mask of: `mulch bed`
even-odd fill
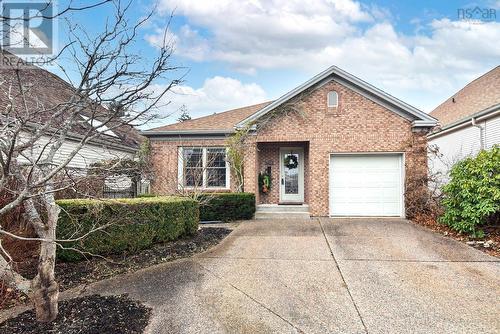
[[[217,244],[232,231],[226,228],[206,227],[202,227],[194,237],[193,236],[171,242],[154,245],[151,249],[146,249],[136,254],[108,256],[107,259],[93,259],[89,261],[75,262],[59,262],[56,266],[56,276],[61,290],[65,290],[83,284],[90,283],[121,274],[135,271],[139,269],[181,258],[189,257],[197,253],[203,252],[212,246]]]
[[[181,258],[189,257],[197,253],[200,253],[217,244],[231,232],[231,229],[219,227],[201,227],[196,235],[165,243],[154,245],[152,248],[143,250],[136,254],[125,254],[108,256],[106,259],[97,258],[93,258],[86,261],[76,262],[56,262],[56,278],[60,286],[60,290],[66,290],[82,284],[88,284],[117,275],[131,272],[154,265],[170,261]],[[29,303],[29,299],[25,296],[9,289],[0,289],[0,309]],[[36,272],[36,267],[32,266],[21,273],[28,277],[33,277]]]
[[[500,225],[482,227],[485,234],[483,238],[474,238],[468,235],[457,232],[445,225],[439,223],[431,217],[423,215],[412,219],[413,223],[424,226],[436,232],[467,244],[468,245],[495,257],[500,257]]]
[[[48,323],[41,323],[37,322],[33,311],[27,311],[0,324],[0,334],[36,333],[73,334],[111,334],[120,333],[125,334],[142,333],[147,325],[151,314],[151,310],[138,302],[131,300],[126,296],[106,296],[92,295],[59,302],[59,314],[55,321]]]
[[[10,308],[17,305],[27,303],[29,298],[24,294],[18,291],[7,286],[0,280],[0,310]]]

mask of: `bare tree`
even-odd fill
[[[66,240],[57,239],[56,230],[60,210],[55,201],[55,193],[71,186],[71,178],[59,177],[66,173],[69,164],[84,146],[98,142],[125,124],[139,125],[158,117],[159,100],[181,79],[172,79],[178,68],[171,65],[172,45],[165,30],[163,42],[154,56],[143,57],[132,50],[138,31],[150,18],[151,14],[134,23],[127,19],[130,3],[124,5],[119,1],[96,1],[96,5],[113,6],[114,16],[107,21],[101,33],[92,37],[84,28],[68,22],[69,39],[60,53],[50,61],[58,66],[67,81],[52,77],[50,81],[53,85],[51,93],[58,96],[47,97],[43,90],[46,77],[52,75],[37,67],[20,62],[18,58],[2,50],[2,57],[11,59],[13,65],[1,69],[0,92],[1,111],[0,116],[0,192],[10,194],[10,201],[0,208],[0,216],[22,206],[29,223],[36,233],[36,237],[30,238],[14,234],[0,226],[0,234],[24,241],[40,241],[40,249],[37,274],[31,282],[14,271],[11,258],[0,242],[0,279],[32,296],[38,321],[53,321],[58,313],[58,300],[59,290],[54,271],[57,247],[62,247]],[[61,154],[60,149],[69,138],[75,143],[71,151]],[[51,18],[64,19],[64,15],[72,10],[69,6]],[[94,8],[90,5],[78,9]],[[111,108],[102,107],[108,105],[115,106]]]

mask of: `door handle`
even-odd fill
[[[284,185],[284,178],[281,178],[281,184]]]

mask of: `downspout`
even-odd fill
[[[484,128],[480,125],[476,123],[476,119],[473,117],[472,119],[471,117],[471,122],[472,126],[478,128],[480,131],[480,149],[483,150],[485,145],[484,144]]]

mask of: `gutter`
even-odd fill
[[[128,152],[131,153],[135,153],[138,151],[139,147],[133,148],[135,147],[127,146],[121,144],[110,142],[100,138],[95,138],[93,139],[88,141],[88,144],[95,145],[101,145],[106,147]],[[76,134],[68,134],[68,140],[73,140],[80,141],[83,136]]]
[[[480,125],[476,123],[476,119],[475,118],[471,118],[471,125],[474,127],[478,128],[480,132],[480,148],[481,150],[484,149],[484,128]]]
[[[147,137],[167,137],[184,135],[197,136],[215,136],[226,135],[235,133],[235,129],[214,129],[216,130],[208,129],[200,129],[198,130],[177,130],[155,131],[147,130],[139,132],[141,135]]]
[[[103,137],[99,137],[91,139],[86,144],[96,145],[96,146],[100,145],[104,146],[108,148],[112,148],[123,151],[131,153],[136,153],[139,147],[133,148],[135,147],[128,146],[103,139]],[[84,136],[76,132],[72,131],[68,131],[66,138],[67,140],[80,141]],[[39,124],[30,122],[26,126],[33,128]],[[47,130],[54,133],[58,132],[55,129],[51,128]]]
[[[500,103],[495,105],[494,105],[472,115],[460,120],[450,124],[446,126],[439,131],[428,135],[428,139],[436,138],[446,134],[460,129],[471,125],[474,126],[473,122],[476,124],[480,121],[500,115]]]
[[[412,122],[412,126],[415,127],[432,127],[436,126],[436,122],[435,121],[419,120],[415,120]]]

